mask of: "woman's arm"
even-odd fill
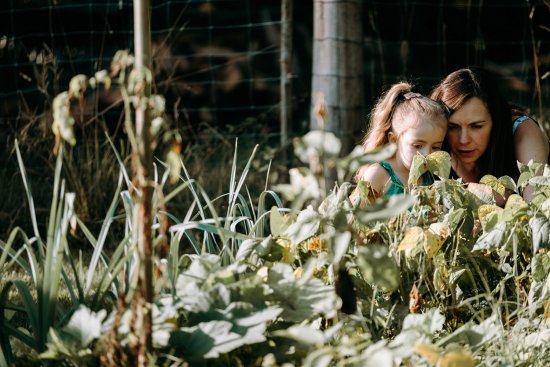
[[[526,165],[531,160],[538,162],[548,164],[549,150],[550,150],[549,143],[545,133],[541,129],[537,123],[530,119],[528,119],[518,125],[514,135],[514,141],[516,156],[517,160]],[[523,190],[523,198],[528,201],[531,201],[535,188],[529,185]]]
[[[519,162],[526,164],[531,160],[542,163],[548,163],[548,158],[550,149],[548,140],[541,128],[531,119],[528,119],[518,125],[514,135],[514,142],[516,157]]]

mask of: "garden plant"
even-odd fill
[[[414,158],[407,194],[376,199],[366,183],[352,184],[351,177],[361,165],[389,158],[395,150],[392,145],[366,155],[358,148],[341,158],[339,139],[331,133],[319,129],[294,140],[294,152],[302,166],[290,169],[290,182],[267,187],[255,198],[247,188],[247,178],[257,159],[255,148],[241,167],[236,144],[226,195],[212,198],[188,173],[177,152],[181,138],[171,131],[164,116],[163,96],[142,97],[139,92],[150,75],[132,73],[133,56],[123,50],[114,57],[110,72],[102,71],[91,77],[75,76],[68,91],[56,96],[53,108],[57,156],[51,208],[47,218],[40,218],[34,210],[31,183],[27,181],[23,157],[17,155],[34,230],[30,234],[16,228],[0,244],[0,272],[15,275],[0,285],[0,365],[50,365],[57,361],[76,366],[133,365],[140,346],[133,295],[137,286],[139,258],[134,239],[137,224],[136,199],[140,194],[131,170],[116,150],[121,175],[99,233],[93,233],[74,211],[74,196],[63,179],[62,168],[66,145],[75,143],[71,110],[90,88],[119,88],[124,98],[126,131],[133,146],[132,110],[144,102],[152,111],[151,135],[161,149],[155,164],[151,227],[154,249],[151,259],[154,279],[152,310],[152,347],[148,352],[148,365],[157,366],[550,366],[550,167],[534,163],[520,166],[520,178],[485,176],[474,190],[468,190],[462,181],[449,178],[450,158],[444,151]],[[84,259],[70,246],[73,231],[83,232],[91,248],[91,257]],[[167,203],[185,192],[194,198],[181,217],[166,210]],[[126,221],[125,230],[110,252],[105,249],[111,223],[120,217]],[[423,173],[434,176],[434,184],[425,187],[414,184]],[[528,184],[534,188],[533,200],[526,202],[521,196]],[[336,171],[334,187],[327,187],[325,172]],[[504,207],[497,206],[493,192],[509,197]],[[41,233],[37,222],[47,220],[47,233]]]

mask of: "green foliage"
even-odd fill
[[[547,365],[549,331],[547,319],[550,309],[550,203],[549,168],[532,163],[519,168],[522,174],[517,183],[508,177],[485,176],[479,184],[466,186],[459,180],[449,179],[450,157],[444,151],[413,159],[408,193],[379,199],[372,197],[367,183],[358,183],[356,191],[348,179],[361,165],[378,161],[395,154],[395,146],[387,146],[372,154],[363,154],[357,149],[345,157],[339,157],[339,141],[333,134],[315,130],[293,142],[300,160],[311,165],[290,170],[290,184],[280,184],[252,199],[245,183],[256,159],[257,147],[253,149],[243,168],[239,169],[236,143],[226,194],[212,199],[175,155],[159,161],[156,174],[152,232],[157,244],[168,245],[167,253],[154,253],[156,280],[153,314],[154,361],[159,364],[280,366],[284,365],[319,366]],[[132,309],[111,307],[108,300],[126,296],[136,283],[137,250],[130,245],[135,229],[134,195],[138,195],[120,155],[114,150],[121,169],[119,182],[97,238],[73,210],[73,199],[60,178],[62,159],[58,157],[53,197],[46,238],[39,233],[30,187],[21,158],[20,165],[35,230],[31,237],[17,229],[1,245],[0,267],[17,267],[30,276],[31,286],[20,279],[9,280],[0,291],[0,364],[9,364],[23,355],[20,343],[33,350],[29,361],[54,360],[96,366],[111,337],[119,352],[130,356],[136,337]],[[67,233],[72,227],[79,228],[94,249],[86,273],[71,256]],[[145,75],[122,75],[119,83],[128,83],[124,97],[128,104],[151,103],[158,118],[162,118],[163,100],[159,97],[143,100],[132,97]],[[126,220],[126,232],[110,257],[104,251],[112,221],[118,216]],[[70,141],[71,120],[65,109],[67,101],[61,98],[55,129],[59,139]],[[79,98],[88,84],[111,83],[102,73],[89,80],[77,76],[64,98]],[[194,198],[181,218],[167,211],[165,205],[182,192]],[[123,52],[112,63],[124,74],[132,56]],[[335,169],[339,184],[327,191],[324,173]],[[68,306],[59,303],[59,283],[64,282],[69,294]],[[417,186],[420,177],[427,174],[436,180],[429,186]],[[527,203],[521,195],[531,185],[534,199]],[[171,192],[163,193],[174,178],[176,187]],[[506,204],[498,205],[499,196],[507,196]],[[59,143],[59,157],[63,156],[63,143]]]

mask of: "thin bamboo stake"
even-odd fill
[[[136,123],[136,132],[138,143],[138,149],[135,166],[137,183],[141,193],[137,216],[137,244],[139,255],[139,290],[136,294],[134,308],[136,312],[134,316],[137,335],[139,339],[139,346],[137,358],[137,366],[148,366],[148,355],[152,350],[152,308],[153,296],[152,273],[152,204],[153,184],[152,137],[150,131],[150,109],[147,103],[139,103],[135,113]],[[134,36],[135,58],[135,70],[143,82],[142,99],[147,101],[151,93],[150,81],[146,76],[151,70],[151,32],[150,28],[151,12],[151,5],[150,0],[134,0]]]

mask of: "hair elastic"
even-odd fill
[[[413,92],[406,92],[408,93],[403,94],[403,98],[407,100],[409,100],[413,98],[419,98],[423,96],[419,93]]]

